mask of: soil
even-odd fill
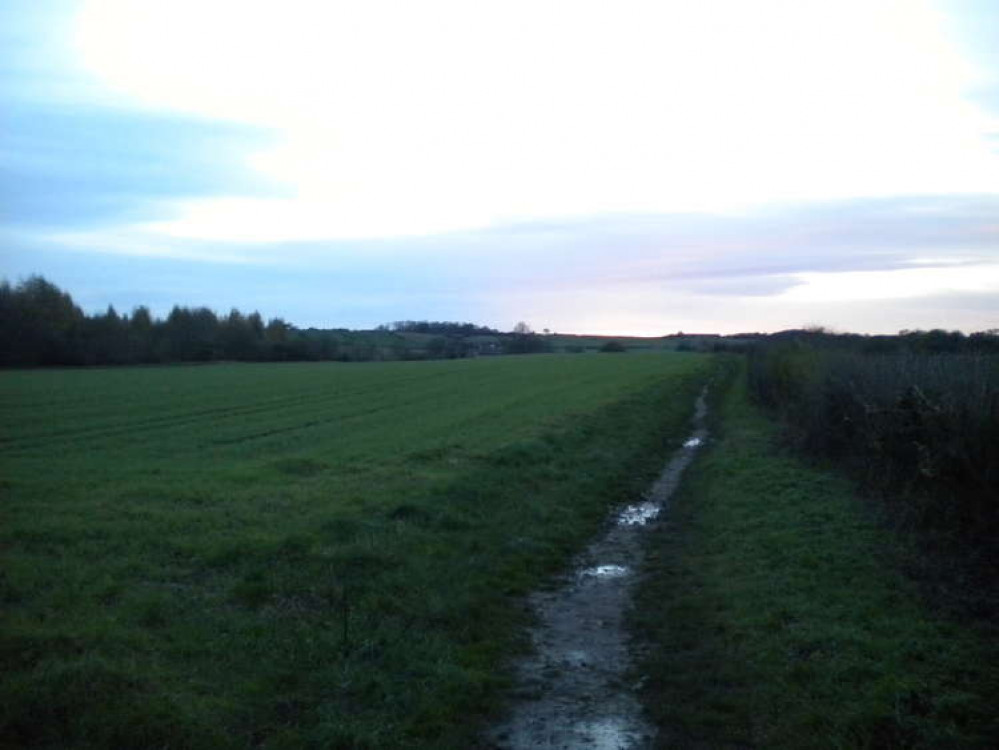
[[[534,651],[517,664],[517,688],[511,697],[512,709],[506,721],[490,730],[485,737],[487,747],[508,750],[644,750],[652,746],[656,729],[644,718],[632,672],[632,652],[635,647],[625,629],[625,615],[630,604],[637,571],[641,569],[645,532],[662,516],[682,474],[707,436],[704,421],[706,413],[705,393],[696,402],[693,434],[673,456],[643,499],[615,514],[606,533],[591,544],[574,562],[571,572],[560,578],[551,589],[535,593],[528,600],[538,622],[532,632]]]

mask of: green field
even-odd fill
[[[537,586],[598,528],[610,505],[635,498],[683,436],[695,395],[714,362],[696,354],[506,357],[438,362],[203,366],[7,372],[0,374],[2,601],[0,744],[6,747],[467,747],[507,679],[502,660],[520,641],[525,616],[515,597]]]

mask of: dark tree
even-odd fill
[[[606,353],[625,353],[627,350],[625,346],[620,342],[615,340],[611,340],[606,342],[600,347],[599,351]]]
[[[0,329],[3,333],[0,363],[19,365],[54,365],[75,364],[80,362],[80,339],[85,316],[68,295],[40,276],[33,276],[12,288],[5,282],[0,293]]]
[[[192,309],[175,306],[166,319],[163,330],[164,334],[163,338],[167,359],[178,361],[209,361],[216,358],[219,327],[218,319],[212,311],[204,307]]]

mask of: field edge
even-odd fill
[[[989,700],[999,689],[994,649],[969,630],[931,610],[911,581],[885,563],[898,541],[889,530],[880,526],[847,481],[788,454],[779,447],[775,424],[749,403],[742,373],[715,405],[713,441],[689,472],[666,521],[651,540],[645,574],[631,619],[636,633],[646,645],[640,669],[646,708],[661,728],[661,748],[882,748],[982,748],[994,746],[999,730]]]

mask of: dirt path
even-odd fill
[[[655,729],[645,721],[633,685],[627,683],[631,657],[624,621],[636,575],[642,561],[644,532],[665,508],[683,473],[707,435],[703,425],[707,406],[703,392],[696,402],[693,434],[672,458],[642,501],[617,513],[609,531],[589,546],[556,588],[532,595],[529,600],[539,622],[532,634],[535,652],[518,664],[518,688],[510,719],[487,733],[488,746],[510,750],[549,749],[640,750],[651,746]]]

